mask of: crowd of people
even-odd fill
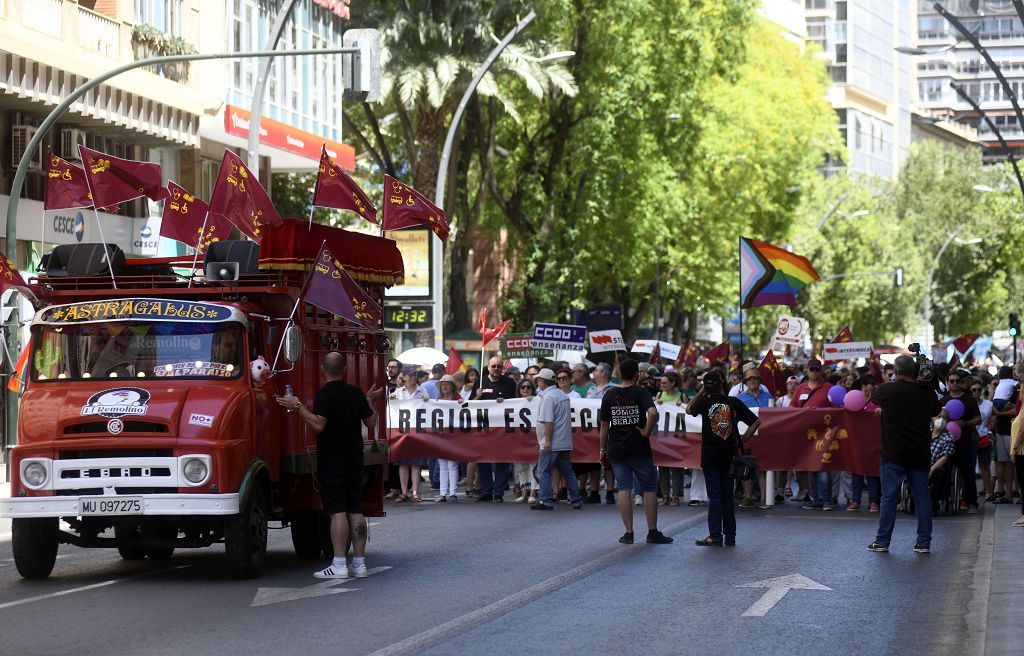
[[[624,494],[635,505],[690,506],[725,503],[730,510],[720,509],[728,522],[732,507],[766,510],[777,504],[796,503],[806,510],[880,512],[883,489],[879,472],[775,472],[775,485],[769,490],[767,472],[762,471],[725,492],[719,490],[724,480],[710,480],[703,467],[690,470],[660,466],[650,490],[643,489],[635,476],[633,485],[617,484],[616,468],[600,463],[571,463],[575,488],[570,488],[564,464],[554,457],[543,474],[552,481],[553,503],[562,500],[575,506],[605,502],[611,506]],[[976,514],[980,502],[1003,503],[1021,502],[1018,482],[1024,474],[1024,448],[1012,425],[1022,406],[1017,384],[1024,374],[1024,365],[1000,367],[994,376],[985,368],[937,365],[936,395],[940,406],[955,398],[964,405],[963,416],[951,422],[936,420],[929,477],[937,486],[947,485],[953,468],[959,469],[963,492],[957,509]],[[872,369],[845,362],[829,366],[815,358],[785,371],[785,389],[772,394],[755,362],[736,363],[715,362],[706,370],[639,363],[635,384],[649,393],[654,404],[675,404],[698,416],[708,410],[695,400],[709,381],[721,387],[707,390],[734,400],[735,409],[776,407],[817,408],[833,406],[831,389],[860,390],[868,400],[881,382],[895,378],[894,364]],[[529,366],[522,371],[493,356],[482,375],[475,367],[449,376],[441,364],[426,372],[391,359],[388,364],[389,394],[392,399],[422,398],[455,400],[532,398],[548,387],[569,398],[601,399],[624,384],[619,365],[554,362]],[[550,503],[539,496],[540,480],[538,462],[500,463],[458,463],[442,460],[411,460],[394,463],[388,497],[399,503],[422,501],[420,471],[430,470],[429,485],[437,502],[457,501],[461,493],[479,502],[502,502],[511,488],[513,502],[544,506]],[[880,412],[881,408],[869,401],[866,410]],[[539,377],[542,371],[551,373],[551,380]],[[937,505],[939,495],[932,495],[932,504]],[[1016,525],[1024,526],[1024,514]]]

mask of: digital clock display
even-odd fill
[[[386,328],[407,330],[428,328],[432,327],[432,307],[426,306],[386,306],[384,316],[384,323]]]

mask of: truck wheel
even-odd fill
[[[228,570],[233,577],[241,579],[255,578],[259,574],[265,559],[267,547],[267,532],[268,510],[265,492],[258,484],[252,491],[241,513],[225,518],[225,549],[226,563]]]
[[[114,532],[116,540],[132,540],[140,537],[140,533],[137,526],[132,526],[123,524],[119,524],[114,527]],[[118,552],[123,559],[128,560],[139,560],[145,558],[146,553],[142,547],[130,546],[121,546],[120,543],[117,547]]]
[[[152,560],[165,560],[171,558],[175,550],[175,547],[148,547],[144,549],[146,556]],[[154,537],[165,538],[175,538],[179,535],[176,528],[172,526],[163,526],[154,532]]]
[[[29,579],[41,579],[49,576],[54,566],[58,548],[59,523],[57,518],[15,518],[12,522],[12,550],[17,570],[22,577]]]
[[[295,554],[302,559],[315,559],[320,555],[321,547],[318,524],[318,513],[314,511],[303,511],[295,514],[291,519],[291,536]]]

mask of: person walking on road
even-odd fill
[[[557,387],[554,371],[544,367],[535,378],[539,386],[538,394],[540,401],[538,416],[537,435],[540,450],[537,471],[537,477],[539,488],[539,502],[529,507],[534,510],[552,510],[554,502],[552,487],[552,468],[557,468],[564,480],[574,509],[582,509],[582,503],[578,481],[573,470],[570,457],[573,446],[572,439],[571,413],[569,397]]]
[[[736,546],[736,533],[735,505],[733,493],[735,483],[732,473],[732,462],[742,444],[751,438],[760,425],[758,417],[738,397],[725,395],[724,382],[719,372],[710,372],[704,376],[704,383],[696,397],[689,402],[686,409],[688,415],[702,417],[701,467],[703,471],[709,499],[708,520],[709,534],[706,538],[696,541],[697,546]],[[741,438],[738,426],[740,421],[748,425]]]
[[[650,393],[636,383],[640,366],[634,359],[626,359],[620,363],[621,385],[608,390],[602,399],[600,411],[600,441],[601,455],[606,456],[612,467],[619,490],[625,491],[633,489],[635,478],[644,495],[644,507],[648,528],[647,542],[657,544],[673,543],[672,538],[664,535],[657,528],[657,505],[656,501],[657,479],[650,443],[650,437],[655,427],[658,413]],[[634,543],[633,508],[629,494],[617,494],[618,505],[625,532],[620,538],[621,543],[630,544]]]
[[[888,552],[896,517],[896,509],[902,481],[907,479],[915,502],[917,518],[917,539],[913,551],[920,553],[930,553],[932,518],[928,481],[931,458],[931,433],[932,419],[944,412],[931,385],[918,383],[918,364],[911,356],[900,356],[895,361],[895,381],[880,384],[873,390],[871,401],[881,408],[881,470],[882,496],[878,530],[875,540],[866,548],[873,552]]]
[[[314,573],[314,578],[331,579],[364,578],[368,574],[365,562],[365,548],[367,537],[367,523],[362,513],[363,441],[360,423],[370,430],[377,424],[377,416],[373,407],[384,390],[374,385],[366,392],[344,381],[346,366],[345,356],[335,350],[324,355],[321,367],[326,383],[316,394],[312,413],[296,396],[277,397],[278,404],[290,410],[297,411],[299,416],[317,435],[317,480],[324,509],[330,517],[330,531],[334,557],[330,565]],[[353,557],[351,570],[345,561],[350,539],[353,546]]]

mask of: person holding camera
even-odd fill
[[[875,540],[866,548],[873,552],[888,552],[896,517],[896,508],[903,480],[907,480],[915,501],[918,526],[914,552],[930,553],[932,518],[928,481],[931,462],[931,421],[943,411],[935,394],[932,379],[918,380],[919,364],[913,357],[904,355],[895,359],[895,381],[879,384],[872,392],[871,401],[881,408],[881,472],[882,495],[878,529]]]
[[[733,461],[742,443],[748,441],[760,425],[759,419],[739,398],[726,395],[722,375],[712,370],[705,375],[703,385],[696,395],[688,404],[686,410],[688,415],[702,417],[701,465],[704,475],[709,499],[708,520],[709,534],[706,538],[695,541],[698,546],[722,546],[724,541],[725,546],[735,546],[736,534],[735,504],[733,495],[734,483],[732,472]],[[740,436],[738,426],[740,422],[747,424],[747,430]]]

